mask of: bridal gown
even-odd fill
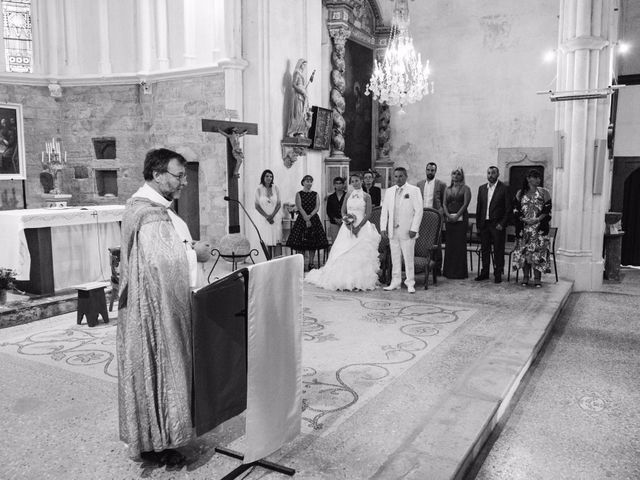
[[[367,221],[357,235],[352,234],[346,225],[342,225],[333,244],[326,264],[320,269],[312,270],[307,274],[306,281],[328,290],[371,290],[377,287],[379,266],[378,245],[380,241],[380,235],[373,224]],[[347,213],[353,214],[356,218],[354,225],[360,224],[364,216],[366,207],[363,190],[354,190],[347,200]]]

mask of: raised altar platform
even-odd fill
[[[120,244],[120,223],[125,205],[105,205],[95,206],[34,209],[0,211],[0,266],[16,270],[20,289],[31,293],[48,294],[68,288],[78,284],[96,281],[108,281],[110,277],[110,265],[108,247]]]

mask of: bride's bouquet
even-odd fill
[[[352,229],[353,225],[356,220],[356,216],[352,214],[348,213],[342,217],[343,224],[348,228],[351,233]]]

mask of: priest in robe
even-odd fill
[[[181,191],[187,183],[185,157],[168,149],[153,149],[145,157],[143,172],[145,183],[127,203],[122,222],[122,232],[117,346],[120,438],[127,444],[130,456],[175,467],[184,463],[185,457],[175,449],[190,442],[193,436],[191,412],[192,373],[192,356],[190,306],[190,289],[196,286],[198,275],[198,260],[206,260],[211,247],[205,242],[193,242],[186,223],[170,208],[174,199],[179,198]]]

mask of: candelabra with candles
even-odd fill
[[[41,162],[44,170],[50,172],[52,176],[54,184],[54,189],[49,193],[56,195],[62,194],[62,178],[61,171],[67,163],[67,154],[61,150],[59,141],[52,137],[51,141],[46,141],[45,144],[46,149],[41,153]]]

